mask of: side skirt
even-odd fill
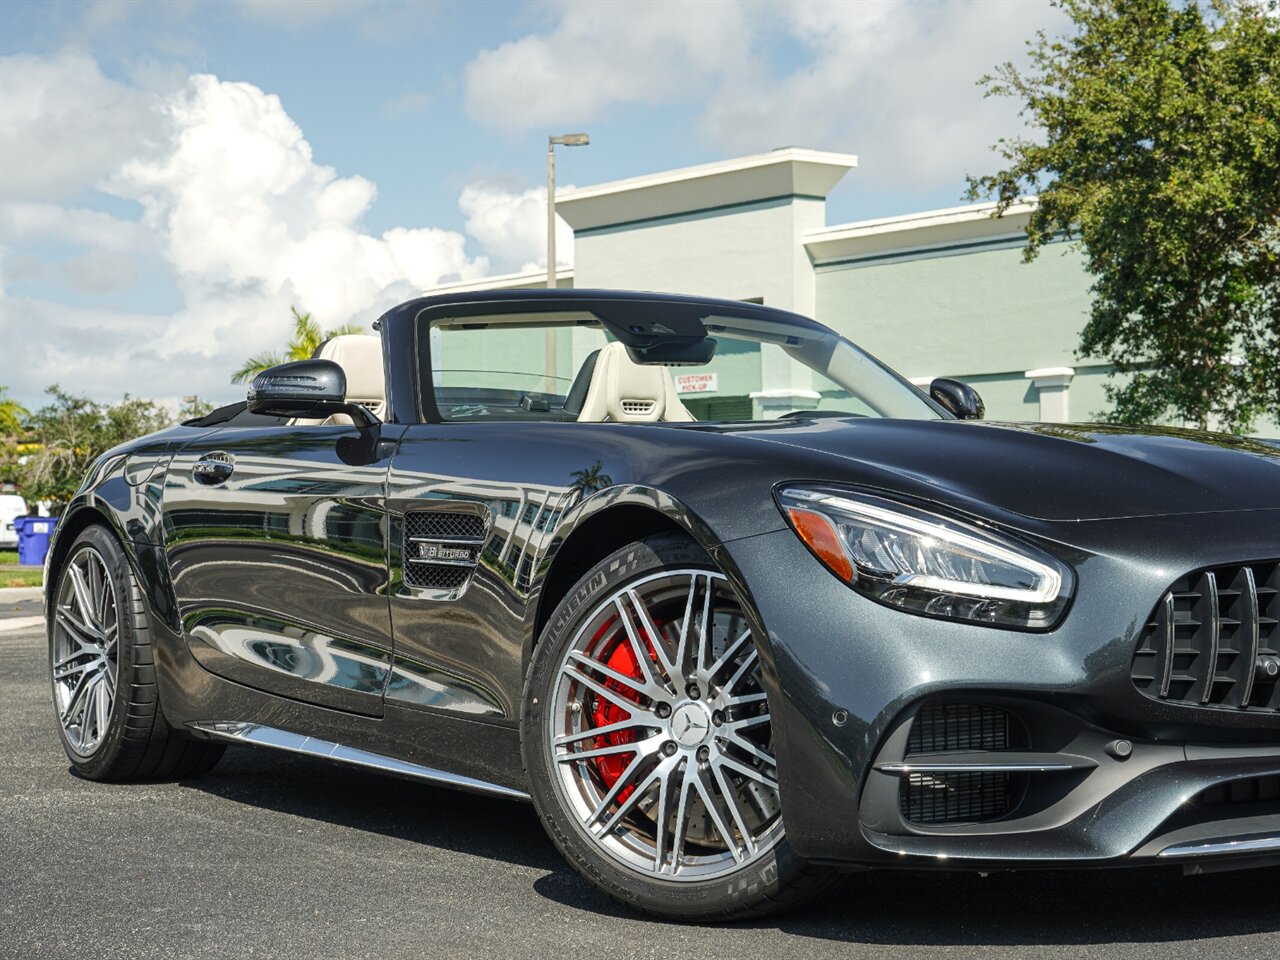
[[[485,781],[401,760],[337,743],[256,723],[219,721],[198,721],[187,724],[193,729],[218,739],[261,746],[311,756],[319,757],[375,770],[383,773],[445,785],[454,788],[529,802],[531,797],[525,792]]]

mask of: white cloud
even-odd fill
[[[173,95],[149,98],[138,128],[149,131],[145,141],[124,145],[45,181],[25,183],[21,200],[9,196],[0,205],[6,282],[61,282],[87,293],[105,293],[135,281],[142,256],[167,266],[184,306],[171,316],[76,309],[44,299],[0,293],[0,323],[6,355],[21,344],[22,365],[6,360],[1,378],[17,396],[34,399],[48,382],[106,397],[129,391],[168,399],[194,392],[219,399],[236,395],[226,379],[245,357],[261,349],[278,348],[288,335],[290,305],[311,311],[324,326],[369,322],[390,307],[445,279],[474,279],[490,271],[490,255],[469,253],[464,233],[427,227],[397,227],[375,236],[361,222],[377,195],[374,183],[315,162],[309,142],[276,98],[251,85],[199,74]],[[461,201],[472,235],[504,265],[536,260],[542,245],[543,202],[527,194],[486,186],[465,190]],[[67,74],[84,82],[74,92],[90,102],[133,101],[126,87],[106,78],[84,57],[60,55],[47,61],[9,58],[4,66],[19,88],[39,87],[71,96]],[[137,203],[143,212],[136,222],[51,199],[92,187]],[[29,110],[15,122],[6,112],[6,147],[41,129],[42,118]],[[57,264],[33,259],[28,246],[46,242],[79,252]],[[57,97],[43,97],[54,116],[69,114]],[[75,144],[65,137],[56,150],[74,153]],[[30,68],[41,78],[40,84],[20,75]]]
[[[148,243],[149,238],[140,223],[115,217],[103,212],[84,208],[63,206],[55,203],[18,201],[0,204],[0,232],[8,243],[27,241],[58,240],[118,253],[138,251]]]
[[[23,54],[0,57],[0,154],[4,160],[4,173],[0,180],[0,199],[38,198],[51,199],[68,196],[111,172],[127,159],[145,151],[160,128],[154,95],[105,78],[92,58],[83,52],[68,50],[49,58]]]
[[[459,200],[460,208],[466,216],[466,232],[476,239],[502,268],[510,270],[528,270],[546,266],[546,192],[544,188],[535,188],[516,193],[488,184],[476,184],[464,188]],[[563,219],[557,217],[556,248],[558,264],[566,266],[573,264],[573,231]],[[564,185],[561,189],[570,190],[571,185]]]
[[[465,69],[467,107],[474,117],[494,126],[521,129],[577,124],[594,118],[615,103],[654,104],[691,95],[707,77],[731,75],[745,62],[751,40],[749,24],[750,6],[736,3],[689,3],[682,0],[650,0],[644,3],[556,3],[552,8],[559,21],[549,33],[532,34],[479,54]]]
[[[185,90],[165,103],[170,133],[166,147],[152,157],[128,162],[106,185],[111,192],[143,204],[143,222],[162,239],[164,254],[190,307],[231,293],[217,326],[263,325],[262,318],[242,313],[257,310],[254,298],[295,304],[329,325],[375,316],[375,308],[387,305],[384,293],[403,284],[426,286],[450,277],[472,278],[486,272],[488,260],[468,257],[462,235],[441,230],[396,228],[377,238],[364,231],[359,221],[377,196],[374,184],[359,176],[339,178],[333,168],[315,163],[309,143],[275,97],[244,83],[229,83],[206,75],[192,77]],[[177,345],[199,350],[200,333],[181,323],[184,334],[169,338]],[[286,309],[267,325],[277,336],[285,331]]]
[[[1064,26],[1066,17],[1043,0],[957,0],[906,3],[883,0],[773,0],[759,3],[665,4],[560,3],[553,7],[553,27],[480,53],[466,70],[467,106],[475,118],[498,129],[549,129],[585,123],[616,104],[688,104],[698,110],[701,134],[726,154],[757,152],[787,143],[860,154],[859,182],[932,185],[960,181],[962,174],[990,164],[989,146],[1000,136],[1019,132],[1022,126],[1012,102],[984,99],[974,81],[1003,60],[1022,58],[1023,44],[1038,29]],[[778,37],[794,66],[778,71],[766,54]]]
[[[95,294],[108,293],[131,287],[138,279],[138,270],[136,262],[133,258],[98,250],[94,250],[70,259],[63,266],[64,275],[72,287],[83,292]]]

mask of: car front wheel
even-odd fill
[[[792,905],[828,887],[834,876],[797,858],[787,845],[779,796],[769,701],[761,684],[757,641],[733,587],[699,547],[684,538],[660,537],[627,545],[590,570],[558,606],[537,646],[525,691],[522,746],[533,797],[552,840],[581,873],[611,895],[638,909],[673,920],[727,920],[761,915]]]
[[[224,746],[188,739],[168,725],[161,707],[149,624],[142,594],[122,548],[103,526],[90,526],[77,537],[58,573],[48,630],[52,697],[64,749],[75,770],[88,779],[118,781],[193,777],[209,770],[223,754]]]

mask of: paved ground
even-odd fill
[[[101,785],[72,777],[56,738],[44,675],[42,634],[37,626],[0,632],[0,957],[48,960],[89,957],[332,958],[545,957],[613,959],[628,957],[963,957],[1272,958],[1280,956],[1280,869],[1186,878],[1172,870],[1002,876],[887,874],[854,876],[817,906],[768,923],[720,928],[665,925],[635,918],[601,895],[562,864],[529,807],[393,780],[287,755],[234,747],[214,772],[200,781],[132,786]],[[33,616],[39,601],[0,601],[0,619]]]

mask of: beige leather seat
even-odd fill
[[[315,356],[320,359],[328,359],[338,364],[344,371],[347,386],[346,401],[362,404],[379,420],[384,419],[386,408],[386,396],[385,375],[380,337],[374,335],[353,334],[333,337],[321,345]],[[347,414],[336,414],[323,422],[327,424],[349,424],[353,421]]]
[[[578,421],[635,423],[672,422],[687,422],[695,420],[678,398],[669,370],[663,366],[636,364],[630,357],[622,343],[613,341],[601,349]]]

